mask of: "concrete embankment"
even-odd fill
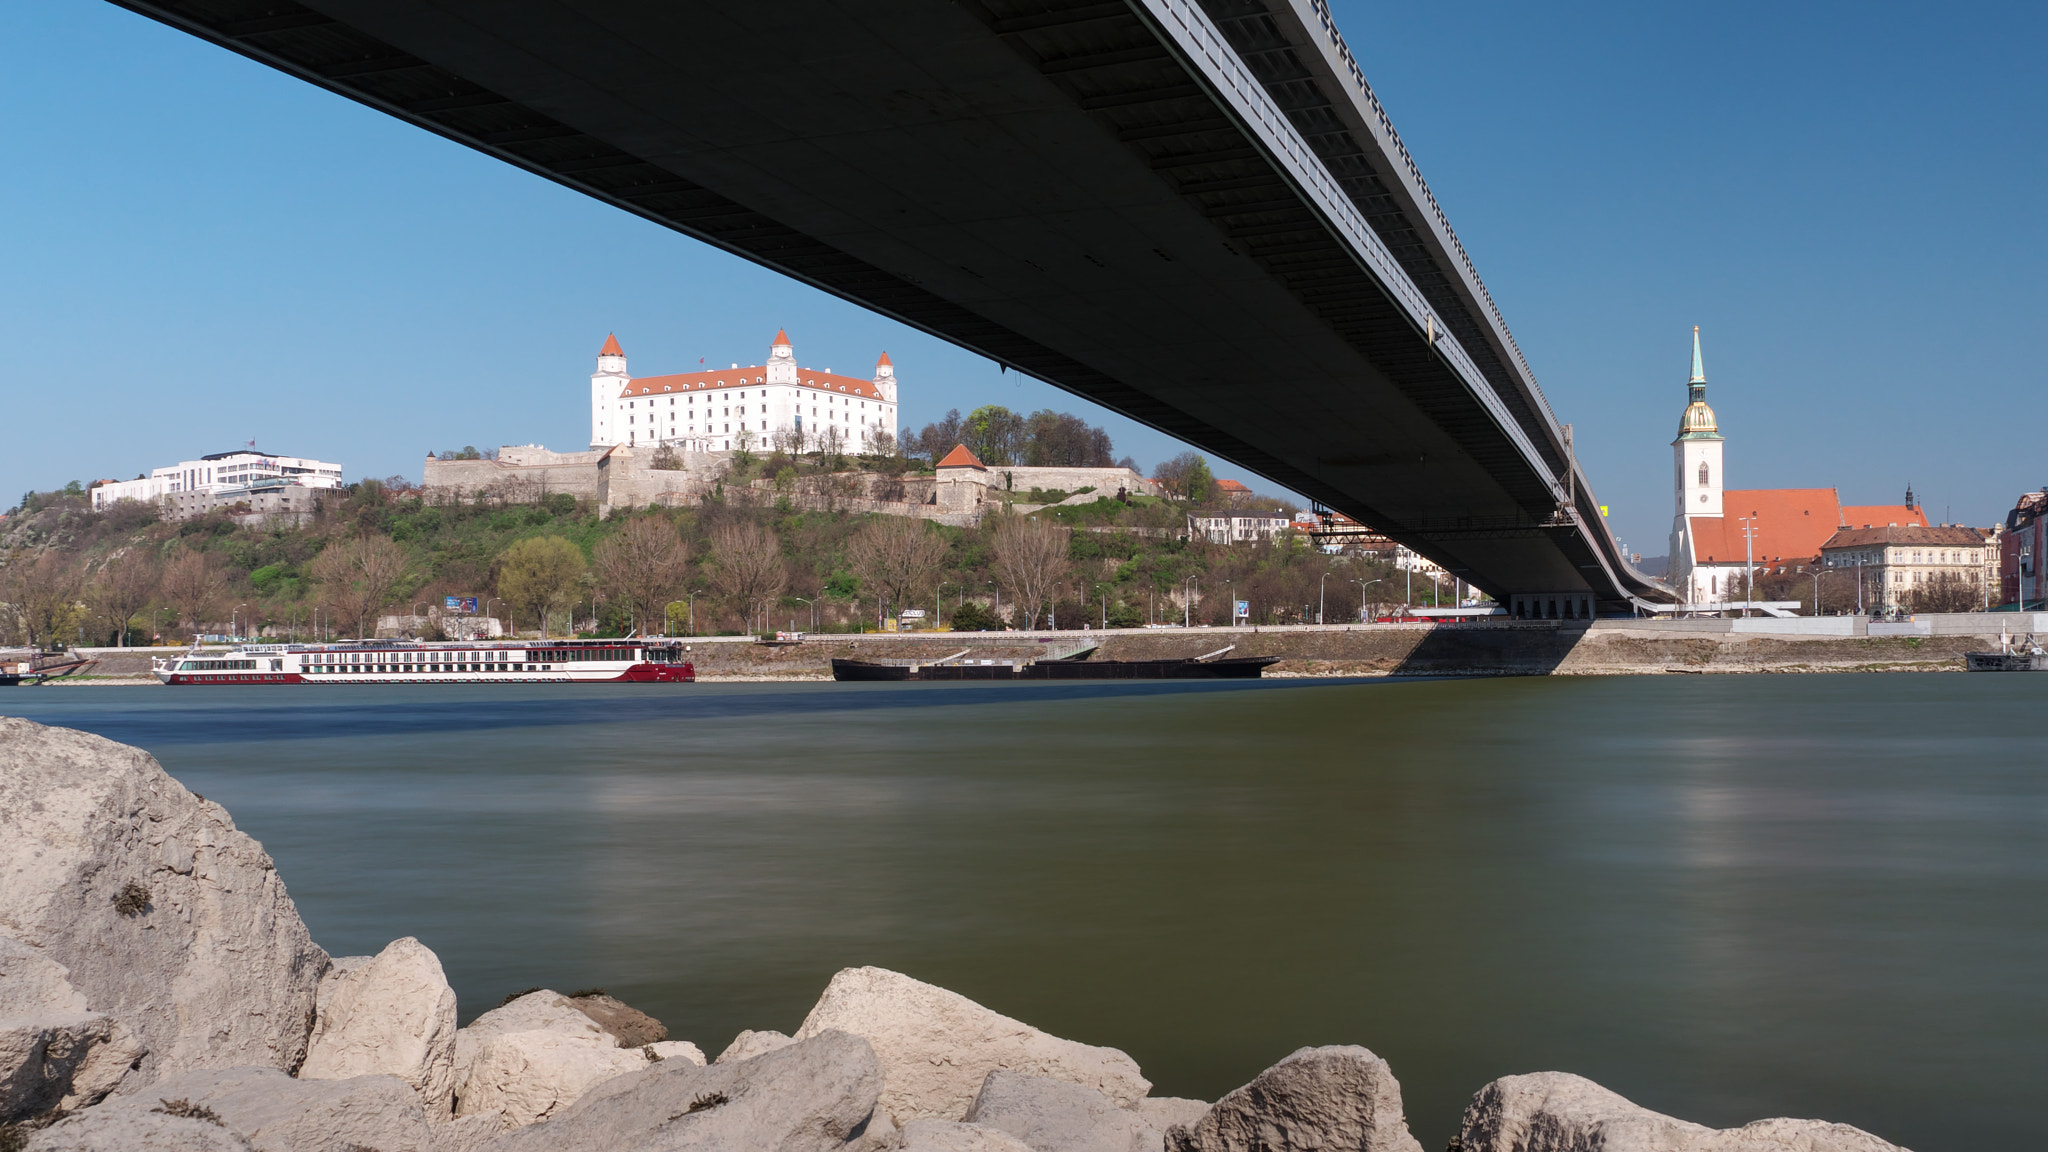
[[[1267,676],[1620,675],[1635,674],[1890,671],[1961,671],[1965,652],[1997,648],[2002,625],[2015,638],[2034,632],[2048,637],[2048,613],[1922,616],[1901,624],[1879,624],[1859,618],[1548,621],[1480,621],[1459,623],[1296,626],[1251,629],[1179,628],[1043,632],[811,635],[799,643],[762,643],[747,637],[701,637],[686,641],[701,680],[826,680],[832,658],[932,661],[963,652],[977,660],[1033,660],[1099,644],[1092,659],[1143,660],[1203,656],[1228,647],[1232,656],[1280,656]],[[87,650],[100,661],[76,684],[149,683],[149,659],[167,649]]]

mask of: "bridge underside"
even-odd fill
[[[1513,380],[1504,332],[1488,329],[1371,147],[1337,117],[1327,87],[1261,0],[1210,0],[1206,10],[1429,300],[1433,317],[1421,323],[1312,203],[1160,24],[1158,5],[1000,0],[800,0],[774,5],[656,3],[651,0],[319,0],[305,5],[257,0],[119,2],[962,345],[1178,437],[1381,529],[1490,593],[1590,592],[1610,611],[1658,590],[1623,564],[1531,383]],[[1497,384],[1491,406],[1445,357],[1451,339]]]

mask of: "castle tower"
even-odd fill
[[[785,331],[779,329],[774,338],[766,365],[765,380],[770,385],[796,385],[799,381],[799,371],[794,356],[793,347]]]
[[[596,370],[591,378],[591,437],[590,446],[593,450],[616,444],[614,424],[619,397],[630,380],[626,357],[614,334],[609,334],[597,357]]]
[[[896,400],[896,381],[892,362],[885,350],[881,355],[878,361],[873,379],[877,393],[884,401],[893,404]]]

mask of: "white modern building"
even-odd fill
[[[168,498],[195,495],[217,495],[232,489],[245,489],[265,481],[266,487],[290,483],[307,488],[342,488],[342,466],[336,463],[278,455],[247,449],[209,455],[153,470],[148,476],[126,481],[104,481],[91,488],[91,499],[94,510],[102,510],[123,499],[162,504]]]
[[[870,380],[799,367],[786,332],[777,331],[766,364],[680,374],[634,378],[628,372],[626,356],[615,336],[608,336],[597,358],[597,371],[591,376],[591,448],[665,445],[684,452],[717,452],[770,447],[780,442],[805,450],[828,447],[857,453],[895,442],[898,414],[895,371],[886,353],[882,353]]]

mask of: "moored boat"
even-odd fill
[[[2022,671],[2048,671],[2048,654],[2031,633],[2022,641],[2013,641],[2002,627],[1999,651],[1965,653],[1965,666],[1967,671],[1979,672]]]
[[[680,683],[694,681],[694,669],[680,641],[656,637],[605,640],[469,643],[421,643],[405,641],[363,641],[327,645],[247,644],[221,652],[192,651],[153,661],[152,673],[166,685],[330,684],[568,683],[573,682]]]

